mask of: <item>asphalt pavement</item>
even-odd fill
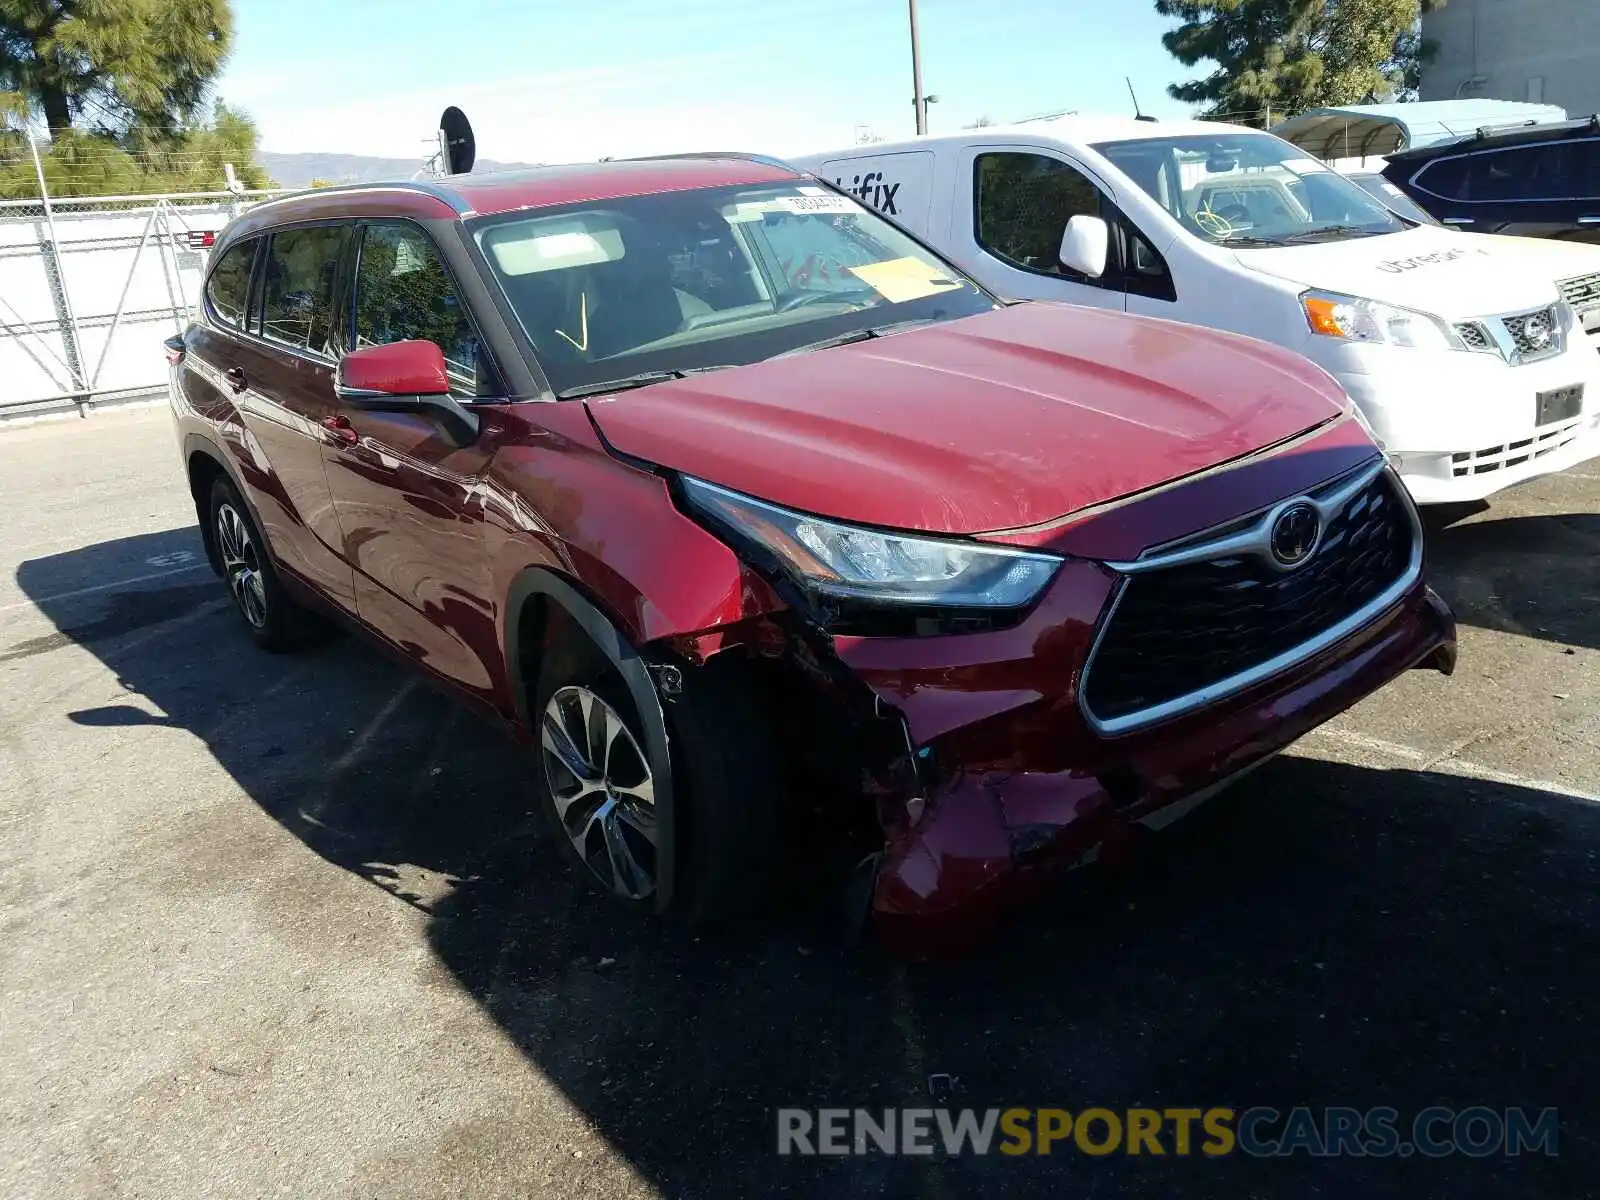
[[[825,916],[801,907],[738,937],[700,937],[598,904],[569,872],[530,810],[526,758],[506,739],[352,636],[285,658],[249,646],[202,554],[166,411],[155,408],[0,432],[0,1194],[9,1197],[749,1196],[1570,1197],[1600,1194],[1596,1019],[1600,957],[1600,463],[1514,490],[1481,509],[1430,514],[1430,572],[1463,623],[1458,674],[1411,673],[1171,829],[1126,870],[1079,872],[972,960],[930,968],[849,952]],[[1517,1158],[1141,1156],[779,1158],[776,1108],[927,1107],[1389,1106],[1560,1109],[1559,1154]]]

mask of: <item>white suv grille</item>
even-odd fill
[[[1558,355],[1565,350],[1565,338],[1561,328],[1559,313],[1554,306],[1515,314],[1454,323],[1453,331],[1467,349],[1476,352],[1496,354],[1513,365],[1538,361]]]
[[[1558,286],[1564,299],[1580,313],[1593,309],[1600,309],[1600,272],[1563,281]]]

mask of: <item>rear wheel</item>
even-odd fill
[[[783,806],[777,754],[771,734],[736,663],[715,660],[698,670],[664,708],[671,748],[671,783],[651,766],[644,725],[621,673],[572,625],[563,625],[561,643],[547,648],[535,696],[540,783],[562,843],[593,884],[620,902],[642,909],[655,906],[665,848],[660,841],[661,816],[671,807],[675,859],[672,911],[694,921],[714,921],[745,913],[760,903],[778,854]]]
[[[223,578],[253,641],[267,651],[280,652],[293,647],[308,615],[284,594],[266,544],[233,484],[225,478],[218,478],[212,487],[210,508],[212,533]]]

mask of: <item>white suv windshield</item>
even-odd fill
[[[1097,144],[1096,149],[1191,231],[1209,242],[1239,246],[1288,245],[1398,232],[1409,227],[1386,207],[1341,176],[1288,143],[1267,134],[1225,133]]]
[[[474,236],[556,392],[576,391],[644,372],[682,372],[752,362],[819,341],[903,322],[950,319],[989,310],[995,303],[963,274],[851,199],[799,179],[793,183],[666,192],[550,209],[474,225]]]

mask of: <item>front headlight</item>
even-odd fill
[[[682,493],[690,508],[734,544],[780,568],[809,595],[832,608],[857,609],[862,605],[928,614],[964,611],[993,618],[1020,611],[1035,600],[1065,561],[1055,555],[851,526],[783,508],[691,477],[682,477]]]
[[[1308,325],[1314,333],[1349,341],[1374,343],[1421,349],[1460,349],[1464,346],[1442,321],[1431,315],[1388,305],[1377,301],[1320,291],[1306,291],[1300,298]]]

